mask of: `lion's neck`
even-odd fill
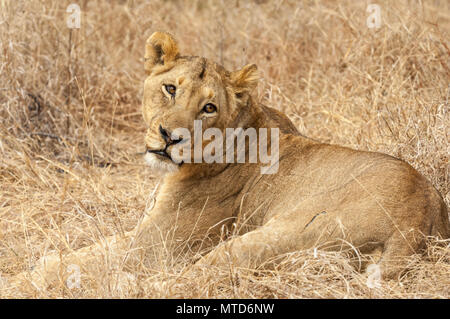
[[[286,115],[272,108],[260,104],[251,97],[249,97],[245,104],[240,107],[240,112],[235,116],[235,120],[230,124],[230,128],[244,128],[242,129],[254,128],[257,135],[257,142],[260,138],[259,133],[259,129],[263,128],[267,128],[267,150],[271,150],[271,128],[279,128],[280,135],[294,135],[301,137],[301,135]],[[177,172],[170,174],[172,180],[184,180],[209,178],[213,178],[219,175],[224,175],[225,171],[233,172],[237,171],[241,171],[250,177],[256,172],[261,172],[258,164],[250,164],[246,161],[244,164],[240,163],[189,163],[183,164]],[[298,143],[302,144],[302,142],[309,143],[307,138],[300,138]],[[280,144],[280,151],[283,146],[283,140],[280,136],[279,140]],[[249,146],[246,141],[246,155],[249,155]],[[235,148],[235,155],[237,153]]]
[[[252,128],[256,129],[258,132],[258,128],[269,127],[269,119],[260,106],[250,95],[247,101],[242,105],[238,107],[238,112],[233,122],[228,126],[231,128],[235,128],[242,127],[243,129]]]

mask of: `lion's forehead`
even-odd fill
[[[228,77],[229,73],[224,67],[207,58],[203,57],[195,56],[183,56],[176,60],[175,64],[183,65],[191,69],[199,78],[204,77],[201,75],[209,73],[208,71],[220,78]],[[203,71],[207,71],[206,73]]]
[[[218,64],[203,57],[182,57],[177,60],[174,70],[181,75],[186,76],[195,86],[200,87],[207,86],[207,85],[220,87],[225,86],[228,81],[229,77],[229,72],[224,69],[223,67]]]
[[[188,57],[179,57],[172,65],[168,65],[158,70],[149,76],[145,82],[145,89],[149,89],[166,81],[175,83],[182,78],[184,87],[191,91],[195,91],[203,97],[207,99],[212,99],[216,97],[226,90],[227,84],[229,81],[229,72],[218,64],[203,57],[190,56]]]

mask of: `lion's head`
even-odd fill
[[[145,55],[145,69],[148,75],[144,83],[143,106],[143,117],[148,127],[145,141],[147,150],[146,159],[150,165],[160,171],[176,171],[179,165],[172,160],[170,149],[182,141],[184,136],[173,134],[176,128],[185,128],[193,135],[195,119],[201,121],[203,130],[214,127],[222,131],[228,127],[245,127],[250,119],[245,109],[249,105],[251,100],[250,96],[257,84],[258,78],[255,65],[248,65],[235,72],[229,72],[219,65],[202,57],[190,56],[182,56],[175,41],[170,34],[155,31],[146,42]]]

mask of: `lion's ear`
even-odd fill
[[[250,64],[245,66],[240,70],[231,73],[231,81],[234,87],[237,94],[240,94],[254,90],[256,88],[259,78],[257,70],[257,66],[254,64]]]
[[[145,69],[149,74],[155,65],[159,64],[163,65],[171,61],[174,61],[179,55],[178,47],[175,40],[170,34],[163,32],[155,32],[147,39],[145,49]]]

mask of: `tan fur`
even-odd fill
[[[278,111],[256,103],[251,94],[257,83],[256,66],[250,65],[236,72],[228,72],[223,67],[203,58],[181,56],[174,40],[169,34],[156,32],[147,41],[145,53],[148,77],[145,81],[143,103],[143,116],[148,128],[145,140],[147,149],[155,150],[164,148],[165,143],[159,130],[159,125],[170,131],[178,127],[185,127],[192,131],[194,119],[203,119],[203,128],[217,127],[223,130],[228,127],[280,128],[280,157],[278,174],[260,175],[259,164],[185,164],[178,166],[169,159],[147,153],[147,159],[156,171],[166,174],[155,204],[136,231],[110,245],[116,249],[140,251],[134,255],[145,256],[147,264],[152,265],[152,250],[162,243],[174,252],[197,248],[202,252],[209,251],[196,263],[209,265],[233,262],[235,266],[255,267],[281,254],[311,248],[340,250],[349,245],[358,249],[363,253],[382,252],[379,262],[383,276],[387,278],[398,275],[405,265],[391,262],[398,258],[420,252],[424,242],[424,236],[435,235],[448,238],[450,234],[447,208],[441,197],[431,184],[407,163],[387,155],[353,150],[343,147],[319,143],[300,135],[287,117]],[[86,248],[67,259],[87,263],[101,255],[100,245]],[[219,107],[217,114],[211,117],[201,113],[201,108],[210,101]],[[164,84],[177,85],[177,95],[172,99],[162,88]],[[56,272],[56,262],[46,268],[45,278]],[[219,240],[228,234],[228,240],[219,244]],[[129,253],[128,261],[133,263],[133,253]]]

